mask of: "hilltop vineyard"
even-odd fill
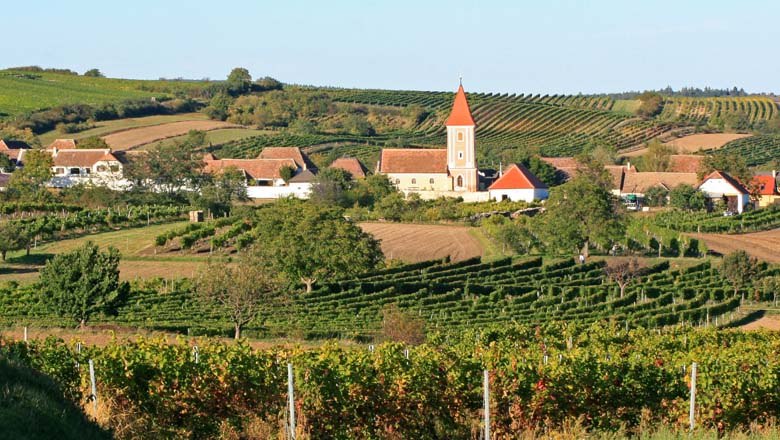
[[[757,135],[732,141],[723,146],[719,151],[728,154],[734,154],[744,158],[748,166],[756,166],[765,164],[775,160],[780,160],[780,135]]]

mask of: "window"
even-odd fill
[[[434,184],[434,178],[430,178],[429,181],[430,184]]]
[[[55,169],[55,174],[60,175],[61,175],[65,173],[65,169],[61,167],[59,167]]]
[[[462,152],[458,152],[458,159],[463,159],[463,152],[461,151]]]
[[[411,180],[411,184],[413,184],[413,185],[417,183],[416,180],[416,178],[412,178]]]
[[[80,169],[78,168],[70,168],[69,170],[69,174],[72,175],[79,175],[80,173]]]
[[[82,172],[82,174],[90,174],[91,170],[90,168],[84,168]]]
[[[457,134],[457,141],[458,141],[462,142],[464,138],[464,135],[462,131],[458,131]]]
[[[256,185],[259,186],[272,186],[272,184],[273,182],[269,180],[256,180]]]
[[[98,165],[100,166],[97,166],[97,171],[100,172],[106,172],[107,169],[106,166],[102,165]]]
[[[456,182],[456,186],[459,187],[463,187],[463,177],[459,175],[457,178]]]

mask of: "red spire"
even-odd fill
[[[462,84],[461,84],[456,93],[451,113],[446,123],[447,126],[474,126],[476,125],[472,117],[471,112],[466,97]]]

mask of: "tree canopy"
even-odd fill
[[[59,254],[47,262],[40,274],[40,284],[42,299],[50,311],[61,317],[71,318],[83,328],[90,318],[97,313],[112,311],[114,307],[128,293],[129,285],[125,282],[119,282],[119,268],[120,254],[116,248],[110,247],[103,253],[97,245],[90,241],[73,251]]]

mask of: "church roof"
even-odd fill
[[[529,170],[521,164],[510,164],[501,177],[494,182],[489,188],[491,190],[497,190],[501,189],[505,190],[512,189],[544,189],[548,186],[542,182]]]
[[[382,149],[380,159],[380,173],[448,173],[447,156],[447,149],[416,149],[408,148],[406,149]]]
[[[462,84],[461,84],[457,90],[450,115],[446,122],[446,126],[472,126],[476,125],[473,119]]]

